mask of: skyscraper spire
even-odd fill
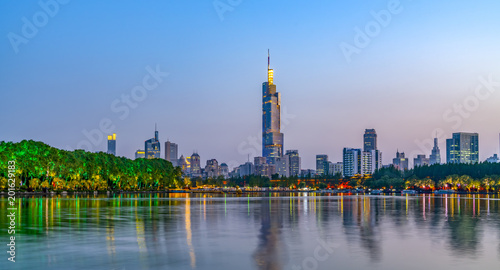
[[[268,71],[270,68],[270,51],[268,48]]]
[[[270,53],[268,48],[268,81],[269,85],[272,85],[273,83],[273,69],[270,69]]]

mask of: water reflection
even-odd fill
[[[433,263],[452,263],[459,259],[486,269],[498,264],[500,257],[500,217],[499,213],[500,201],[497,195],[471,195],[365,196],[341,194],[336,196],[313,194],[253,194],[243,196],[204,194],[120,194],[109,197],[91,195],[18,198],[17,205],[19,210],[16,221],[21,229],[17,244],[22,256],[13,269],[38,268],[89,268],[89,264],[109,269],[159,269],[163,268],[184,269],[291,269],[311,260],[319,240],[337,244],[334,254],[325,261],[315,261],[318,269],[326,269],[333,264],[341,264],[350,258],[349,263],[338,268],[347,269],[362,269],[376,265],[388,269],[396,261],[403,263],[423,256],[418,265],[422,267],[433,267]],[[398,250],[412,249],[407,255],[395,256]],[[0,198],[1,209],[8,209],[6,198]],[[456,264],[454,269],[467,269],[467,264]],[[0,223],[8,224],[6,215],[0,215]],[[7,230],[0,230],[0,237],[7,237]]]
[[[284,254],[286,254],[286,248],[281,239],[282,215],[281,207],[282,207],[281,200],[276,200],[272,206],[273,202],[272,198],[262,199],[260,205],[260,214],[261,226],[258,237],[259,241],[256,251],[254,253],[253,257],[258,268],[264,270],[278,270],[283,268]],[[273,206],[276,209],[271,216],[271,209]]]

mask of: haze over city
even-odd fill
[[[31,37],[25,37],[25,42],[13,44],[10,32],[23,37],[24,17],[33,22],[34,14],[44,10],[37,2],[9,2],[0,3],[5,14],[0,18],[0,29],[4,36],[0,44],[0,81],[2,105],[0,136],[4,141],[38,140],[59,148],[73,150],[83,141],[88,140],[83,131],[97,130],[102,119],[109,119],[117,136],[117,155],[133,158],[136,150],[142,148],[145,140],[153,136],[156,122],[162,144],[167,138],[179,145],[179,154],[190,155],[196,150],[203,161],[214,158],[222,162],[245,162],[251,152],[251,141],[261,141],[262,83],[267,80],[267,49],[271,51],[271,66],[274,70],[274,81],[281,96],[281,114],[285,149],[299,149],[303,168],[314,168],[316,154],[328,154],[331,161],[342,161],[342,148],[347,147],[362,148],[364,129],[375,128],[378,135],[378,147],[383,153],[383,164],[390,163],[397,150],[404,151],[411,160],[418,153],[429,155],[431,146],[427,143],[428,152],[422,152],[418,142],[431,141],[437,129],[442,130],[439,143],[444,155],[445,141],[454,131],[479,132],[480,161],[498,152],[500,127],[495,125],[500,103],[500,54],[498,49],[500,24],[496,23],[500,4],[496,1],[437,3],[430,1],[351,1],[347,3],[333,3],[329,1],[303,2],[290,6],[284,1],[243,1],[222,12],[212,1],[192,2],[151,2],[147,5],[129,1],[100,3],[70,1],[59,8]],[[134,87],[144,85],[144,79],[149,73],[153,86],[128,114],[115,108],[124,105],[123,95],[131,95]],[[356,47],[357,27],[368,37],[362,49],[358,45],[357,52],[346,56],[345,43]],[[106,136],[102,140],[88,150],[106,152]],[[389,11],[385,26],[376,19],[383,11]],[[366,34],[375,24],[381,28],[371,37]],[[156,79],[150,74],[169,73]],[[261,155],[260,148],[254,148],[256,155]]]

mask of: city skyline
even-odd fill
[[[437,129],[443,163],[446,139],[456,132],[476,132],[480,134],[480,162],[498,152],[498,136],[500,128],[495,125],[500,97],[496,81],[500,81],[498,24],[494,24],[500,4],[494,1],[441,3],[400,1],[399,13],[392,13],[390,22],[347,62],[340,44],[353,44],[359,29],[363,30],[387,9],[389,1],[308,4],[304,2],[280,12],[287,2],[243,2],[221,18],[210,3],[197,4],[156,2],[139,8],[151,15],[131,25],[123,24],[123,18],[133,17],[138,6],[131,2],[120,3],[120,10],[110,3],[101,4],[72,2],[59,6],[58,12],[25,43],[18,44],[16,53],[8,37],[10,32],[21,36],[25,18],[31,22],[35,13],[44,10],[38,3],[10,2],[1,4],[8,13],[0,19],[0,32],[4,34],[0,47],[3,63],[0,74],[1,99],[8,101],[2,109],[1,140],[17,142],[26,139],[41,141],[58,148],[73,150],[83,141],[90,141],[85,134],[104,126],[108,131],[94,137],[97,143],[90,142],[93,151],[106,151],[106,135],[118,134],[117,155],[133,158],[135,150],[143,148],[143,140],[150,137],[152,124],[158,122],[162,143],[169,139],[179,145],[179,153],[189,157],[195,148],[203,158],[244,163],[249,155],[259,156],[261,149],[251,145],[261,139],[261,93],[259,85],[266,77],[263,64],[265,50],[272,49],[276,81],[282,94],[282,132],[287,134],[285,149],[299,149],[303,168],[315,168],[315,155],[325,153],[333,161],[341,161],[343,147],[362,148],[362,131],[370,127],[377,130],[378,147],[383,154],[384,164],[390,163],[397,149],[404,151],[411,163],[417,154],[429,155]],[[151,89],[144,98],[131,91],[145,82]],[[136,94],[138,101],[132,100],[136,107],[126,106],[122,96]],[[263,6],[274,15],[271,19],[261,13]],[[92,13],[99,23],[85,15]],[[182,15],[174,10],[186,10]]]

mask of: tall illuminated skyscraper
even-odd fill
[[[262,132],[262,143],[263,149],[262,154],[266,159],[267,163],[274,164],[277,157],[281,157],[283,153],[284,134],[280,132],[280,100],[281,98],[280,93],[276,92],[276,86],[273,82],[273,69],[270,69],[270,61],[269,50],[268,53],[268,81],[263,83],[262,88],[263,92],[262,109],[263,114],[262,117],[263,121]]]

